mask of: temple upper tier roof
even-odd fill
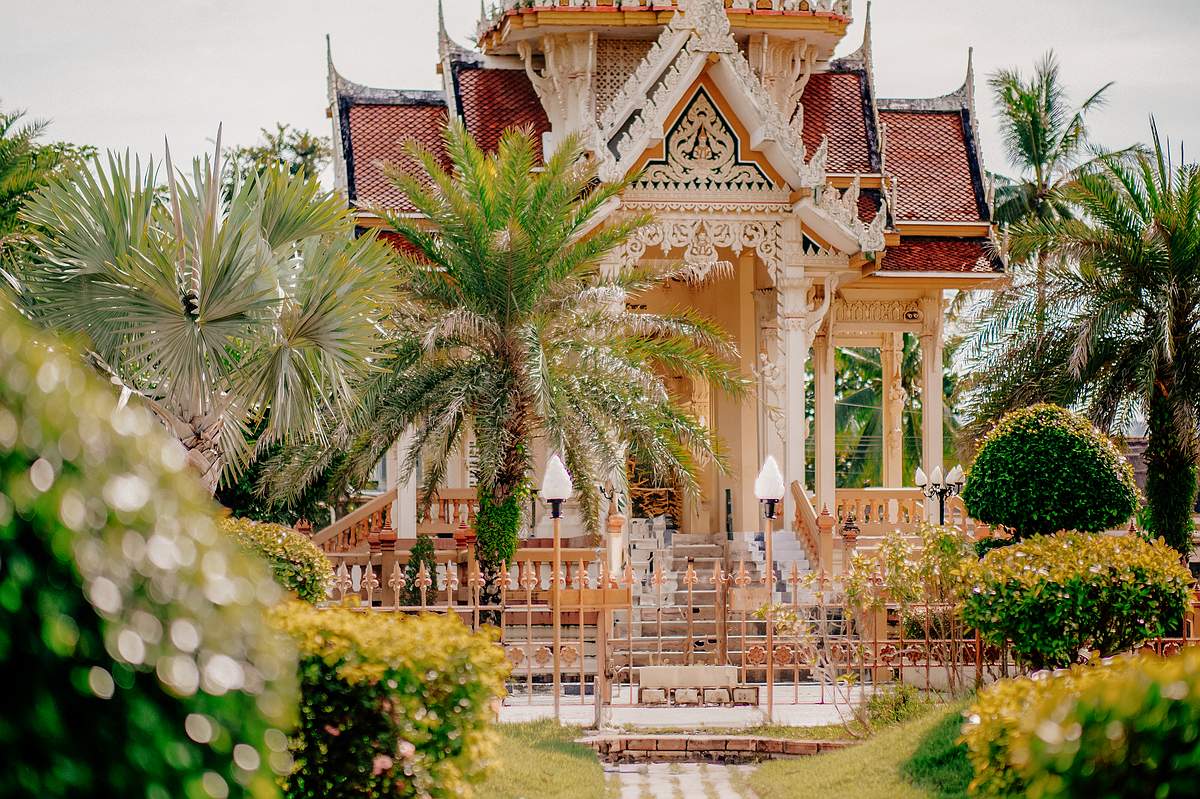
[[[515,54],[517,42],[548,34],[598,30],[623,38],[653,39],[678,10],[693,0],[496,0],[485,5],[477,29],[477,44],[484,54]],[[723,0],[734,36],[742,38],[766,31],[782,37],[801,37],[815,45],[822,60],[828,60],[852,21],[850,0]]]
[[[442,22],[438,38],[442,88],[433,92],[371,88],[346,80],[329,61],[329,97],[335,137],[335,169],[338,185],[357,208],[415,212],[387,178],[384,165],[413,170],[405,145],[411,139],[446,162],[441,134],[450,118],[459,118],[484,149],[494,150],[505,128],[530,128],[550,150],[567,129],[580,131],[611,177],[648,170],[626,199],[644,205],[657,193],[669,201],[705,202],[695,194],[708,192],[726,208],[739,205],[804,215],[804,225],[845,253],[873,254],[878,273],[988,275],[1004,271],[994,240],[990,192],[980,154],[970,60],[965,81],[957,91],[927,99],[878,99],[874,86],[869,13],[862,47],[846,57],[823,58],[811,41],[762,33],[754,38],[739,35],[734,12],[755,17],[849,19],[849,3],[832,0],[810,4],[793,0],[724,0],[727,23],[719,0],[684,0],[685,13],[677,16],[673,3],[648,6],[619,5],[621,13],[662,12],[671,18],[652,38],[632,39],[623,26],[594,25],[586,32],[556,32],[524,41],[513,54],[469,50],[451,41]],[[759,176],[721,184],[693,181],[696,171],[679,172],[665,148],[676,147],[699,124],[711,135],[733,136],[732,168]],[[590,0],[561,0],[555,5],[506,4],[487,17],[486,32],[532,11],[601,14],[606,5]]]

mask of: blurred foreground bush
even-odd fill
[[[265,622],[264,613],[282,595],[265,568],[222,537],[211,516],[213,505],[187,467],[183,450],[134,399],[119,409],[116,394],[61,345],[40,344],[12,313],[0,307],[0,682],[4,687],[0,707],[0,795],[54,797],[106,796],[190,799],[277,795],[275,775],[291,768],[282,726],[294,715],[294,652]]]

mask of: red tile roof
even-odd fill
[[[550,125],[540,101],[526,74],[522,70],[492,69],[463,66],[455,69],[461,112],[468,131],[485,150],[491,151],[497,147],[502,133],[508,128],[531,126],[540,141],[541,134],[550,130]]]
[[[421,175],[421,170],[404,152],[404,142],[414,139],[442,156],[445,163],[442,135],[447,119],[445,104],[352,104],[346,109],[351,160],[351,197],[359,207],[379,206],[400,211],[415,210],[403,195],[384,175],[381,165],[387,162]]]
[[[886,125],[886,170],[897,178],[897,208],[892,210],[897,219],[904,220],[977,221],[981,219],[969,146],[964,130],[962,111],[907,111],[881,110],[881,122]]]
[[[993,252],[991,240],[984,238],[971,238],[967,239],[905,236],[900,244],[887,248],[881,268],[881,272],[939,272],[988,273],[1002,271],[1002,264]]]
[[[829,172],[866,173],[879,171],[873,164],[871,141],[868,131],[870,122],[864,109],[863,97],[865,73],[853,71],[849,72],[825,72],[812,75],[801,98],[803,109],[803,141],[809,157],[819,146],[824,136],[829,136],[829,157],[827,167]]]

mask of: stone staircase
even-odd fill
[[[712,581],[716,566],[732,576],[744,565],[752,586],[762,587],[765,568],[764,534],[760,533],[738,534],[729,542],[724,534],[682,534],[669,529],[662,520],[634,520],[630,527],[629,554],[633,569],[640,579],[635,587],[632,619],[617,615],[614,638],[632,649],[633,666],[682,663],[738,663],[740,658],[733,630],[723,630],[727,615]],[[792,602],[788,577],[794,562],[800,575],[811,570],[803,548],[787,530],[774,533],[773,547],[776,565],[774,591],[775,603]],[[750,620],[750,635],[761,632],[761,621]],[[696,578],[689,595],[687,580],[689,565]],[[808,590],[802,587],[798,602],[810,601]],[[720,649],[723,639],[727,647],[722,661]]]

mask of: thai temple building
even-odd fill
[[[701,502],[687,503],[678,522],[680,532],[712,535],[761,529],[753,481],[765,457],[773,454],[794,487],[786,502],[787,535],[811,543],[820,510],[855,508],[860,525],[910,523],[931,512],[903,468],[905,448],[920,444],[920,463],[929,474],[943,465],[943,342],[948,291],[989,288],[1006,276],[979,139],[969,54],[963,53],[967,77],[947,76],[948,95],[888,100],[876,93],[869,9],[854,9],[847,0],[500,0],[484,10],[470,49],[450,40],[444,21],[437,32],[439,91],[367,88],[342,77],[329,62],[329,109],[334,131],[336,179],[366,227],[382,224],[371,208],[414,213],[380,168],[387,161],[404,166],[403,143],[411,138],[438,152],[444,125],[457,117],[484,148],[493,148],[509,126],[531,127],[549,154],[570,131],[581,134],[605,181],[637,176],[605,220],[648,211],[655,219],[605,265],[616,270],[649,258],[683,261],[695,280],[671,283],[627,302],[646,309],[691,306],[719,322],[736,339],[744,373],[758,379],[753,397],[736,401],[680,377],[672,386],[728,446],[731,468],[727,474],[710,471]],[[835,457],[835,350],[842,347],[879,349],[882,365],[882,468],[878,487],[839,488]],[[901,357],[905,335],[919,340],[922,430],[919,443],[904,439]],[[389,483],[395,527],[403,539],[436,518],[417,519],[414,488]],[[445,489],[454,502],[469,502],[470,451]],[[857,11],[866,14],[862,44],[842,42]],[[434,504],[448,526],[458,517]]]

